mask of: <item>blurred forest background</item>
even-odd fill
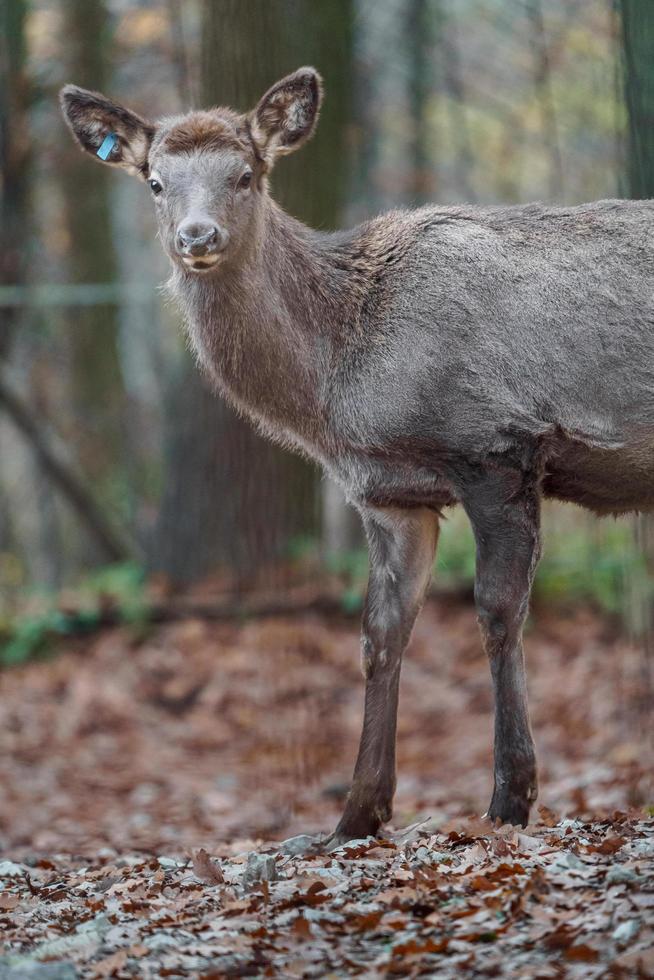
[[[355,604],[367,569],[360,530],[337,490],[308,465],[265,443],[210,392],[184,347],[177,312],[166,305],[157,286],[166,279],[166,262],[156,240],[150,196],[138,182],[94,166],[74,147],[58,110],[57,89],[67,81],[102,91],[149,117],[217,103],[248,109],[274,80],[304,63],[315,64],[325,78],[327,99],[317,136],[303,152],[278,165],[272,190],[287,209],[318,228],[350,224],[390,207],[462,200],[483,203],[541,200],[567,204],[612,196],[654,197],[654,4],[645,0],[162,0],[3,0],[0,101],[0,628],[7,662],[30,654],[44,630],[63,629],[61,589],[74,589],[134,602],[148,583],[162,595],[189,589],[204,596],[319,587],[321,581],[335,582],[345,603]],[[570,506],[545,509],[545,553],[535,592],[562,601],[590,600],[619,615],[628,630],[649,642],[652,603],[646,563],[654,554],[651,522],[631,517],[600,522]],[[438,584],[468,588],[474,565],[471,537],[462,514],[447,520],[438,561]]]

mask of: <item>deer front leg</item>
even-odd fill
[[[537,776],[535,754],[529,720],[522,636],[534,574],[539,555],[539,523],[540,501],[536,480],[515,475],[511,479],[494,474],[470,489],[464,504],[470,518],[476,539],[477,556],[475,599],[484,646],[489,659],[495,698],[494,789],[488,813],[489,818],[524,826],[528,822],[530,807],[537,797]]]
[[[362,625],[362,664],[366,682],[363,730],[351,788],[342,818],[328,843],[335,843],[376,834],[381,824],[390,819],[395,788],[395,748],[397,708],[401,660],[429,582],[438,537],[438,516],[424,507],[410,510],[388,509],[366,509],[363,514],[369,545],[370,561],[369,580]]]

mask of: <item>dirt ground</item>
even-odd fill
[[[458,600],[431,600],[418,622],[404,665],[398,731],[398,787],[394,818],[382,844],[370,840],[332,855],[299,853],[307,843],[274,844],[295,835],[327,833],[338,818],[356,752],[363,701],[356,622],[308,615],[220,625],[193,620],[154,629],[139,639],[122,627],[73,644],[50,661],[7,671],[0,676],[0,929],[4,942],[0,976],[355,976],[654,976],[654,844],[651,713],[642,651],[618,636],[614,625],[588,610],[554,614],[536,610],[526,636],[532,718],[540,764],[540,814],[525,832],[491,827],[477,818],[488,805],[491,786],[492,706],[490,682],[471,606]]]

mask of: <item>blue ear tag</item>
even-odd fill
[[[113,133],[109,133],[100,146],[97,151],[97,155],[101,160],[106,161],[111,152],[118,140],[117,134]]]

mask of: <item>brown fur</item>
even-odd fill
[[[201,149],[212,150],[233,149],[242,153],[253,153],[253,147],[242,118],[235,113],[223,110],[191,112],[165,134],[162,141],[162,146],[168,153],[190,153]]]
[[[302,68],[292,75],[281,80],[270,88],[261,99],[251,117],[252,132],[265,157],[269,157],[289,153],[296,149],[311,136],[317,123],[322,97],[322,81],[313,68]]]
[[[121,167],[136,175],[143,176],[147,174],[147,162],[148,154],[155,132],[155,127],[135,113],[107,99],[99,93],[85,90],[73,85],[66,85],[61,93],[61,102],[64,116],[75,139],[84,151],[95,156],[107,133],[114,132],[118,139],[104,163]]]

